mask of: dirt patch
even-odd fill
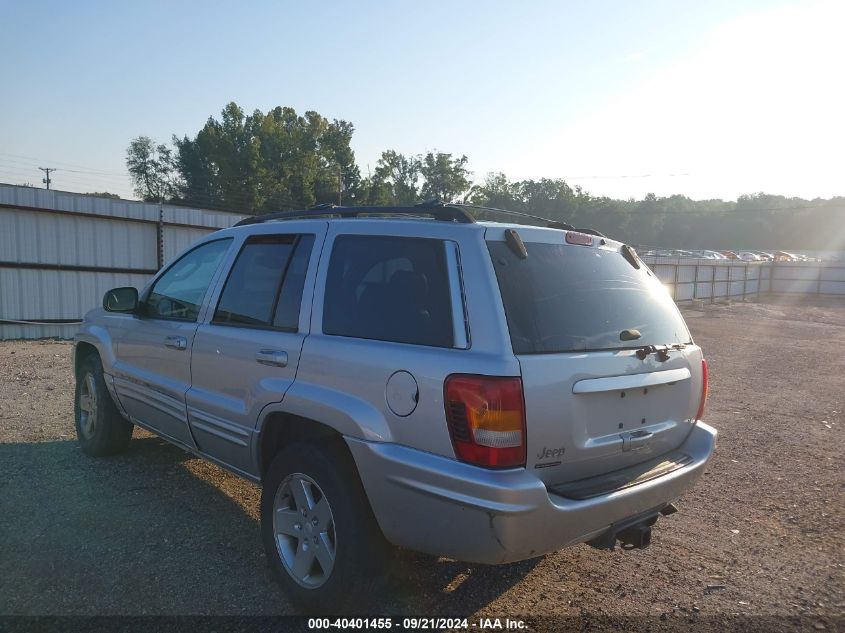
[[[611,553],[578,546],[535,560],[497,568],[409,556],[390,595],[382,598],[372,612],[397,614],[524,617],[537,629],[564,625],[600,631],[686,623],[719,630],[728,620],[750,630],[835,630],[845,618],[845,470],[843,464],[845,414],[845,300],[771,302],[707,307],[689,315],[689,323],[710,364],[712,390],[706,420],[720,430],[718,451],[701,481],[679,504],[681,512],[658,521],[649,550]],[[98,461],[82,455],[73,438],[71,345],[57,342],[0,342],[0,614],[285,614],[292,610],[272,582],[258,538],[258,488],[138,430],[127,454]]]

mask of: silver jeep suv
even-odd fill
[[[261,529],[268,558],[285,590],[305,608],[335,607],[367,590],[393,545],[433,555],[491,564],[522,560],[585,541],[602,548],[647,546],[656,517],[675,511],[674,501],[699,478],[713,450],[717,431],[701,421],[707,392],[707,366],[669,294],[631,248],[601,235],[555,222],[543,227],[478,221],[461,205],[430,204],[411,208],[328,208],[260,216],[204,237],[159,272],[143,290],[116,288],[105,295],[102,308],[89,312],[75,342],[76,428],[83,451],[93,455],[113,454],[128,445],[134,424],[262,486]]]

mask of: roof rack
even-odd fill
[[[321,204],[306,210],[277,212],[246,218],[238,222],[235,226],[241,226],[261,223],[277,220],[288,220],[313,217],[337,216],[343,218],[354,218],[363,215],[377,215],[423,217],[429,216],[436,220],[463,223],[475,223],[473,216],[465,210],[453,205],[448,205],[438,201],[430,200],[413,206],[337,206],[333,204]]]
[[[477,221],[466,209],[476,209],[506,215],[527,218],[544,222],[547,227],[557,229],[578,231],[604,237],[601,233],[592,229],[577,229],[570,224],[527,213],[479,205],[459,203],[445,203],[435,198],[410,206],[338,206],[331,203],[320,204],[305,210],[276,212],[245,218],[234,225],[241,226],[262,223],[277,220],[289,220],[314,217],[328,217],[355,218],[364,215],[423,217],[429,216],[436,220],[470,224]]]
[[[576,230],[575,227],[567,223],[554,220],[540,216],[526,213],[498,208],[479,205],[458,203],[450,203],[450,206],[461,208],[467,208],[488,211],[501,214],[538,220],[545,222],[548,228],[552,228],[566,230]]]

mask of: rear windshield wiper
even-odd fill
[[[644,360],[651,354],[656,354],[659,361],[664,362],[669,359],[669,351],[674,350],[681,350],[685,348],[685,344],[674,344],[670,345],[647,345],[636,350],[636,355],[640,360]]]

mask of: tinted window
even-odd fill
[[[207,243],[197,247],[185,255],[170,267],[154,284],[144,306],[144,312],[147,316],[195,321],[204,296],[213,276],[230,245],[232,239],[223,239]]]
[[[282,327],[286,329],[297,329],[302,289],[313,239],[311,235],[299,237],[291,235],[277,236],[258,236],[248,239],[238,255],[223,289],[213,320],[217,324],[228,324]]]
[[[625,348],[654,344],[690,343],[690,335],[672,299],[656,278],[647,274],[644,268],[636,269],[618,252],[588,247],[533,243],[526,243],[528,258],[518,258],[504,242],[489,242],[488,246],[494,265],[506,312],[514,353],[543,353]],[[620,341],[620,333],[626,329],[638,329],[643,337],[634,341]]]
[[[280,328],[292,330],[298,330],[299,317],[303,290],[309,261],[314,241],[314,235],[304,235],[300,237],[294,253],[289,263],[282,288],[277,302],[273,325]]]
[[[329,268],[324,303],[323,332],[329,334],[451,348],[453,340],[449,287],[443,242],[438,240],[368,236],[341,236],[335,240]]]

